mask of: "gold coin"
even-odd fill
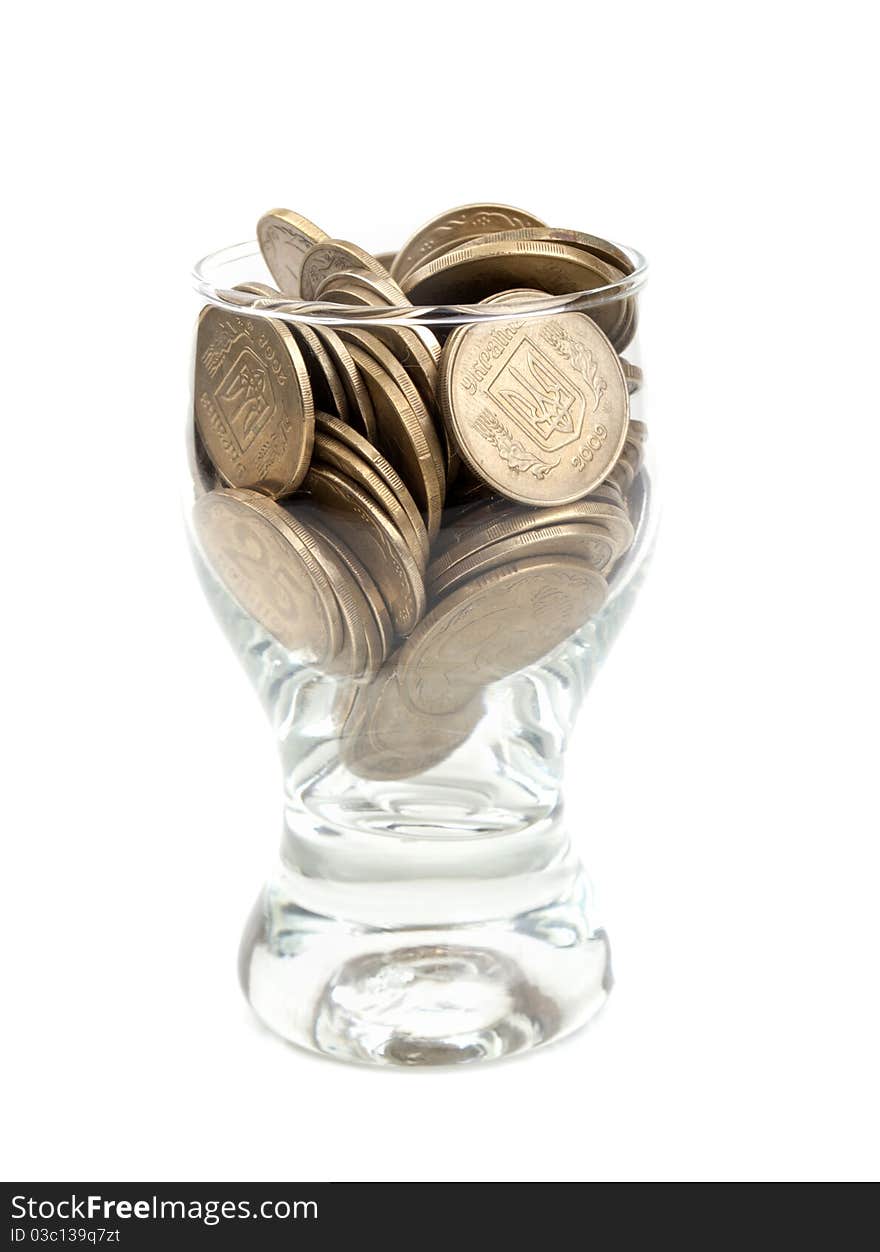
[[[441,348],[436,336],[426,327],[383,326],[369,322],[368,329],[388,346],[413,379],[424,401],[431,406],[435,400]],[[334,302],[355,304],[364,307],[386,307],[383,300],[341,280],[331,293]],[[344,339],[346,327],[339,325],[338,330]]]
[[[308,526],[332,546],[340,560],[345,564],[363,595],[367,605],[372,622],[376,629],[376,636],[368,629],[366,639],[370,660],[370,670],[377,670],[392,651],[395,644],[395,633],[388,610],[375,582],[365,567],[346,544],[331,530],[320,523],[316,510],[307,510]],[[374,655],[376,640],[379,645]],[[379,658],[374,665],[375,657]]]
[[[481,718],[483,710],[479,696],[475,696],[461,709],[450,715],[425,714],[411,707],[404,698],[395,666],[388,664],[372,683],[358,691],[350,714],[343,729],[340,753],[343,763],[357,776],[374,780],[396,780],[421,774],[445,760],[465,742]]]
[[[354,293],[363,293],[365,298],[360,302],[369,303],[369,297],[380,301],[383,306],[392,307],[409,306],[410,302],[402,290],[392,278],[362,270],[339,270],[328,274],[319,285],[315,293],[314,301],[334,301],[334,290],[345,285]]]
[[[537,228],[477,238],[471,241],[471,245],[496,243],[511,240],[566,243],[576,247],[582,247],[607,266],[608,281],[617,281],[633,272],[633,263],[624,251],[607,241],[575,231]],[[608,302],[592,314],[620,353],[626,348],[634,336],[637,323],[637,305],[635,297],[629,296]],[[547,293],[522,289],[502,294],[503,298],[489,297],[480,303],[503,303],[508,296],[526,301],[531,295],[541,295],[546,298]],[[597,247],[587,246],[591,240]]]
[[[328,238],[326,233],[306,218],[286,209],[274,209],[263,215],[257,225],[257,237],[265,263],[282,292],[296,299],[301,297],[300,278],[304,257],[312,247]]]
[[[642,387],[643,383],[643,371],[640,367],[621,357],[621,366],[626,379],[629,392],[632,395]]]
[[[264,283],[251,281],[238,284],[233,287],[231,291],[254,295],[262,298],[262,300],[283,300],[283,292]]]
[[[631,337],[630,331],[634,324],[634,314],[635,302],[633,298],[629,298],[632,309],[624,307],[627,302],[623,301],[609,302],[604,311],[600,310],[601,316],[595,316],[591,314],[611,340],[618,352],[628,343]],[[484,305],[493,305],[518,303],[526,306],[530,304],[545,306],[547,302],[554,299],[549,293],[535,289],[522,288],[497,293],[479,302]],[[616,315],[611,314],[614,309],[618,309]]]
[[[593,520],[561,521],[543,520],[540,510],[530,510],[537,513],[536,521],[526,526],[518,517],[506,522],[497,522],[486,530],[474,526],[476,531],[433,560],[427,574],[428,588],[432,595],[437,595],[467,577],[483,571],[479,561],[488,560],[488,553],[492,551],[494,559],[487,569],[522,556],[543,556],[547,551],[579,557],[601,573],[607,573],[622,551],[605,527]],[[512,555],[504,559],[503,552],[508,552]],[[547,510],[549,516],[556,510]]]
[[[402,285],[413,304],[477,303],[503,289],[529,287],[557,295],[590,290],[614,284],[620,280],[620,272],[586,251],[568,245],[524,240],[483,244],[469,244],[456,248],[410,274]],[[624,300],[617,300],[597,307],[591,315],[616,346],[628,332],[629,311]]]
[[[293,492],[304,476],[311,454],[314,429],[314,407],[308,372],[300,350],[284,323],[263,317],[245,317],[208,305],[199,316],[196,350],[194,392],[196,422],[209,455],[225,482],[233,486],[257,490],[276,498]]]
[[[475,553],[457,562],[443,574],[429,581],[429,594],[432,599],[439,599],[471,579],[512,561],[542,556],[571,556],[583,561],[592,569],[603,575],[609,572],[616,560],[615,547],[608,533],[600,527],[587,524],[541,526],[514,534],[483,546]]]
[[[611,333],[611,337],[617,351],[622,352],[629,346],[635,335],[638,323],[638,305],[635,297],[629,297],[624,300],[615,302],[621,307],[621,322]],[[595,320],[599,321],[598,310],[594,313]],[[607,307],[614,308],[613,303]]]
[[[640,472],[634,481],[633,486],[627,498],[626,506],[633,523],[634,529],[638,535],[644,521],[645,511],[648,502],[649,490],[644,474]]]
[[[492,243],[502,241],[527,240],[563,243],[584,249],[609,265],[619,270],[623,276],[633,273],[634,265],[629,255],[621,248],[609,241],[596,236],[572,230],[539,226],[481,235],[468,242],[475,243]]]
[[[458,206],[434,217],[417,231],[398,252],[390,269],[391,276],[398,280],[421,263],[425,256],[442,248],[450,248],[480,234],[524,227],[539,227],[544,224],[531,214],[510,206],[486,203]]]
[[[351,353],[369,389],[375,412],[379,431],[377,443],[404,481],[424,516],[429,538],[433,539],[439,528],[444,495],[442,456],[436,434],[429,438],[403,393],[387,370],[369,353],[352,344]]]
[[[303,351],[312,387],[314,403],[318,407],[337,414],[346,420],[350,418],[350,407],[347,395],[333,362],[323,343],[310,326],[299,322],[285,323]],[[268,300],[276,301],[282,298],[282,293],[264,283],[248,282],[236,285],[232,290],[264,297],[260,304]]]
[[[427,615],[399,652],[398,665],[402,690],[412,706],[426,713],[447,714],[464,707],[481,687],[533,664],[564,641],[601,608],[607,593],[606,580],[584,562],[566,555],[518,560],[488,572],[450,593]]]
[[[454,242],[446,242],[439,244],[435,247],[423,253],[416,265],[407,270],[405,274],[400,275],[401,281],[404,281],[408,274],[413,272],[415,268],[420,268],[434,261],[455,247],[462,246],[465,242],[470,243],[474,236],[470,236],[465,240],[458,240]]]
[[[428,326],[414,325],[410,327],[401,327],[396,329],[406,330],[409,335],[413,336],[419,341],[430,357],[435,367],[439,366],[442,353],[442,349],[439,341],[434,333]],[[377,325],[373,329],[381,335],[382,331],[394,329],[394,327],[381,327]],[[432,387],[436,388],[436,378]]]
[[[624,498],[617,483],[612,481],[609,477],[588,496],[585,502],[594,502],[609,504],[623,511],[627,510]]]
[[[434,420],[419,391],[397,357],[380,338],[368,330],[340,329],[340,334],[350,345],[354,345],[366,352],[387,372],[404,395],[406,401],[419,423],[436,463],[442,492],[445,497],[445,462]]]
[[[408,308],[413,308],[409,300],[398,288],[393,301],[379,293],[384,281],[363,271],[358,273],[348,272],[331,275],[326,288],[326,301],[322,295],[322,303],[342,303],[374,308],[387,308],[398,305]],[[369,328],[377,333],[384,331],[404,331],[420,340],[435,365],[439,364],[442,349],[436,335],[428,327],[420,325],[406,326],[381,326],[377,323],[369,322]],[[320,301],[309,307],[322,308]]]
[[[635,474],[633,466],[621,455],[608,475],[608,481],[615,484],[619,489],[623,497],[627,496],[634,480]]]
[[[313,465],[305,479],[304,488],[320,506],[325,524],[341,537],[366,567],[382,593],[397,632],[405,636],[412,631],[422,616],[425,606],[425,589],[419,566],[399,532],[387,516],[366,493],[343,476],[325,466]]]
[[[316,416],[316,430],[342,443],[370,467],[393,495],[398,505],[406,513],[407,525],[398,527],[405,536],[410,531],[415,538],[417,559],[421,567],[425,567],[430,551],[430,545],[425,525],[414,499],[403,481],[386,457],[358,432],[333,416],[318,412]]]
[[[332,535],[310,525],[308,529],[312,538],[313,550],[320,562],[336,597],[344,629],[343,647],[332,663],[333,672],[359,678],[366,672],[376,672],[383,662],[383,646],[379,631],[364,592],[355,580],[350,566],[338,551]]]
[[[548,299],[550,293],[531,288],[518,288],[498,292],[484,298],[480,303],[487,305],[493,305],[521,301],[527,301],[532,298]]]
[[[634,476],[639,473],[643,463],[644,457],[644,449],[641,441],[628,438],[625,443],[621,456],[632,468]]]
[[[328,672],[354,677],[362,676],[368,669],[375,669],[370,664],[370,650],[367,643],[367,630],[372,629],[375,635],[373,654],[374,661],[382,650],[363,594],[354,582],[349,570],[331,545],[324,540],[316,529],[308,529],[313,554],[318,560],[335,596],[343,627],[343,643],[339,653],[328,667]]]
[[[254,492],[235,489],[211,491],[197,500],[192,511],[195,532],[208,563],[240,606],[288,651],[298,654],[303,661],[321,666],[331,663],[343,644],[343,630],[337,602],[308,535],[281,506]]]
[[[348,349],[334,328],[316,325],[313,330],[323,343],[340,378],[348,400],[348,412],[345,420],[358,423],[370,441],[375,442],[378,430],[374,409],[369,391]]]
[[[386,252],[382,253],[377,253],[375,258],[384,269],[389,272],[394,261],[396,254],[395,252]]]
[[[351,404],[333,360],[324,342],[312,327],[300,323],[290,323],[290,330],[300,345],[308,367],[316,407],[335,413],[347,422],[351,416]]]
[[[443,440],[443,450],[445,458],[446,478],[446,489],[448,493],[450,487],[458,478],[461,468],[461,460],[450,428],[447,422],[441,419],[438,424]]]
[[[427,533],[419,514],[419,530],[415,528],[406,510],[368,462],[340,441],[319,431],[315,434],[314,463],[327,466],[338,471],[368,494],[384,511],[397,528],[419,565],[420,570],[424,571],[426,560],[426,549],[421,539],[427,540]]]
[[[473,475],[469,469],[464,468],[456,481],[453,495],[450,499],[454,508],[475,504],[483,504],[497,498],[496,493],[484,482]],[[444,422],[445,426],[449,425]]]
[[[503,238],[487,243],[467,243],[448,250],[434,260],[412,270],[402,281],[402,288],[414,304],[449,303],[478,303],[504,292],[526,289],[555,295],[588,289],[616,281],[616,271],[580,250],[567,245],[528,240],[507,241]]]
[[[368,328],[383,340],[413,376],[413,380],[426,401],[432,402],[437,388],[437,369],[442,350],[436,335],[428,326],[381,326],[371,323]],[[332,274],[332,288],[327,290],[327,303],[344,304],[358,304],[368,308],[389,308],[389,301],[370,283],[381,284],[383,280],[364,273],[360,275],[350,274],[346,278],[339,274]],[[411,306],[406,296],[397,288],[397,299],[390,302]]]
[[[481,518],[484,510],[490,509],[499,501],[499,497],[492,495],[487,498],[479,498],[447,503],[444,511],[441,529],[432,546],[432,557],[434,561],[444,554],[466,536],[479,533],[476,527],[476,519],[480,516],[480,526],[489,524]],[[478,546],[475,543],[467,549],[467,555]],[[507,501],[501,501],[506,508],[514,507]],[[490,513],[488,521],[494,520],[494,515]],[[463,471],[470,479],[469,471]]]
[[[608,533],[614,548],[615,560],[631,546],[634,532],[627,513],[620,501],[613,503],[591,497],[559,506],[541,509],[517,507],[498,500],[465,509],[450,528],[444,530],[444,537],[451,536],[441,551],[436,551],[428,574],[432,578],[438,577],[460,560],[471,555],[487,544],[540,526],[576,524],[597,525]]]
[[[636,323],[636,302],[633,296],[607,303],[604,311],[598,309],[596,314],[591,314],[609,337],[619,354],[629,343],[635,331]],[[509,303],[520,303],[524,305],[545,303],[553,298],[549,293],[534,289],[522,288],[497,293],[479,302],[484,305],[493,305]],[[635,390],[627,375],[630,394]],[[616,316],[611,315],[616,308]]]
[[[365,334],[370,337],[367,341],[371,348],[373,340],[379,339],[394,355],[398,363],[404,367],[418,389],[421,402],[432,406],[436,397],[439,355],[436,362],[432,353],[426,350],[423,343],[412,329],[400,326],[380,326],[370,322],[359,326],[338,326],[341,338],[371,350],[359,337]],[[348,292],[343,289],[337,294],[348,297]],[[358,302],[363,307],[368,302]]]
[[[311,248],[304,257],[300,279],[301,296],[307,300],[314,300],[319,287],[330,275],[338,271],[365,271],[381,278],[389,278],[387,271],[372,255],[350,242],[336,239],[326,239]]]
[[[616,352],[593,320],[581,313],[566,313],[544,318],[474,324],[457,329],[445,344],[439,392],[444,418],[451,424],[459,451],[474,473],[502,495],[528,505],[550,506],[583,498],[607,475],[625,444],[630,399]]]
[[[438,368],[441,352],[439,343],[431,331],[423,327],[417,328],[371,325],[370,331],[390,349],[416,385],[425,404],[433,408],[435,403],[439,374]],[[428,337],[427,345],[424,335]]]

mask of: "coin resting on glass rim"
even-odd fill
[[[591,622],[613,592],[639,527],[647,430],[640,418],[643,380],[636,349],[635,257],[614,242],[579,230],[551,226],[526,210],[489,202],[448,210],[420,228],[395,252],[376,255],[285,208],[262,215],[256,233],[266,268],[202,309],[196,335],[193,423],[189,434],[195,536],[211,574],[255,624],[296,662],[340,686],[331,715],[347,769],[366,778],[394,780],[432,769],[464,745],[484,714],[486,688],[537,663]]]

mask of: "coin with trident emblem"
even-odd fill
[[[616,351],[594,321],[582,313],[567,313],[544,319],[523,318],[463,327],[448,339],[442,359],[439,392],[444,418],[450,425],[462,455],[474,472],[502,495],[528,505],[563,505],[589,494],[612,469],[625,443],[630,403],[626,382]]]

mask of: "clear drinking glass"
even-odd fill
[[[573,353],[571,314],[586,315],[615,337],[629,394],[631,439],[609,478],[587,498],[597,504],[589,561],[573,557],[564,526],[556,553],[551,534],[536,549],[529,536],[541,523],[536,506],[497,498],[462,464],[438,403],[434,407],[445,469],[445,506],[431,548],[433,576],[422,608],[401,603],[395,550],[379,558],[355,512],[343,516],[332,497],[300,492],[281,500],[240,501],[222,483],[189,419],[187,519],[195,562],[207,597],[272,721],[284,768],[281,854],[247,921],[240,952],[241,985],[259,1018],[285,1039],[341,1060],[414,1066],[502,1057],[559,1038],[585,1023],[604,1004],[611,986],[608,939],[594,923],[583,867],[569,832],[587,829],[586,814],[565,812],[563,790],[567,743],[589,687],[631,608],[651,551],[655,519],[653,433],[645,424],[637,312],[646,264],[631,248],[628,277],[596,290],[546,298],[522,293],[503,304],[420,307],[297,303],[258,286],[272,283],[256,244],[252,241],[208,256],[194,270],[200,306],[219,310],[228,340],[242,343],[225,391],[246,439],[260,438],[260,363],[247,345],[259,343],[263,319],[285,324],[303,345],[324,333],[375,332],[400,358],[411,348],[414,380],[426,348],[448,354],[460,328],[490,327],[495,345],[516,334],[530,347],[514,363],[519,384],[549,393],[564,419],[547,418],[548,460],[581,458],[585,474],[601,441],[601,380],[588,359],[574,418],[570,393],[553,382],[554,352]],[[515,477],[540,481],[541,465],[517,465],[515,398],[503,391],[506,377],[492,382],[511,420],[485,422],[486,451],[503,458]],[[469,577],[443,557],[474,534],[505,540],[500,556],[477,556]],[[460,614],[441,615],[433,635],[406,619],[432,614],[442,595],[459,596]],[[327,382],[308,353],[316,410],[333,403]],[[315,535],[326,557],[317,574],[308,551]],[[490,373],[502,358],[491,348],[483,361]],[[336,361],[335,383],[354,386]]]

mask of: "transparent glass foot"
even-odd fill
[[[245,993],[263,1023],[289,1041],[339,1059],[393,1065],[446,1065],[504,1057],[560,1038],[587,1022],[605,1002],[611,986],[609,950],[604,931],[592,931],[587,920],[584,883],[579,871],[571,875],[564,894],[535,908],[496,917],[444,926],[416,925],[388,928],[308,911],[296,901],[297,875],[282,871],[260,896],[242,939],[240,970]],[[460,912],[451,899],[462,887],[451,881],[432,897],[435,907],[445,893],[450,895],[450,915]],[[348,907],[354,903],[350,884],[344,891]]]

